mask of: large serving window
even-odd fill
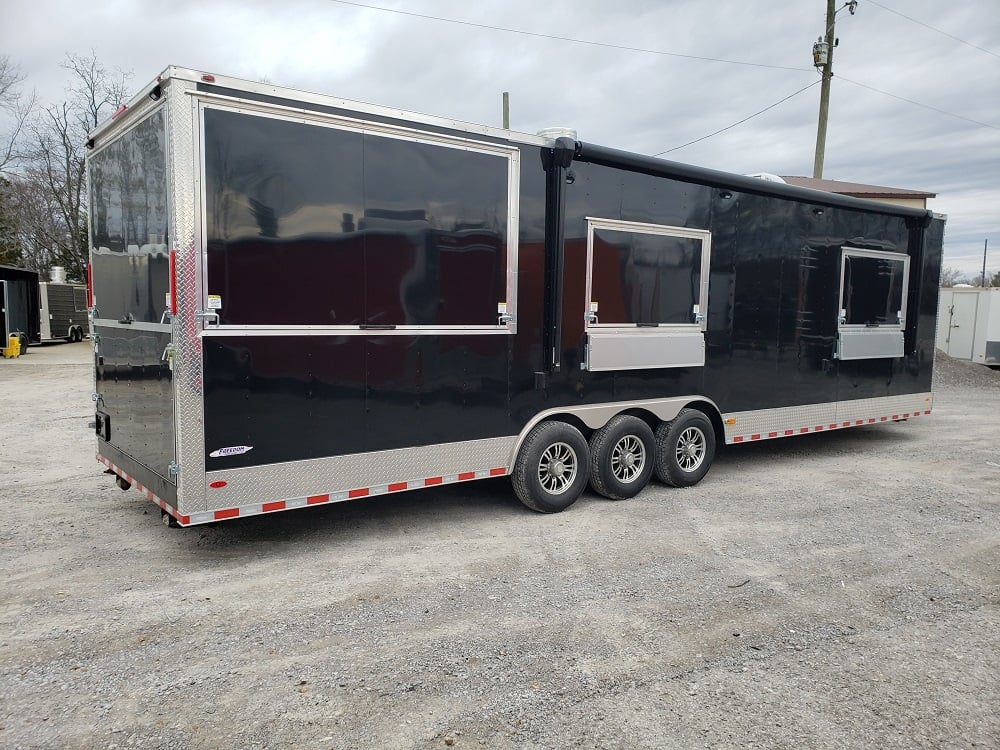
[[[307,119],[207,106],[203,107],[208,305],[217,309],[221,325],[255,327],[334,327],[340,329],[512,331],[517,230],[514,210],[519,158],[516,149],[376,124],[344,120]]]
[[[587,291],[588,307],[583,313],[587,324],[588,341],[585,368],[592,370],[644,369],[668,367],[699,366],[704,365],[704,334],[711,238],[709,231],[597,218],[588,218],[587,252],[588,256]]]
[[[909,256],[900,253],[845,247],[842,252],[842,265],[837,355],[841,360],[893,357],[903,356],[904,350],[903,332],[906,316],[907,287],[909,276]]]

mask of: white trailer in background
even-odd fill
[[[936,346],[951,357],[1000,368],[1000,287],[983,288],[957,287],[942,289],[940,293]]]

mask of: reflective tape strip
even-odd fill
[[[180,526],[187,526],[192,524],[190,516],[180,514],[175,508],[154,493],[148,488],[144,486],[124,470],[100,454],[96,455],[97,460],[109,468],[117,475],[137,489],[142,494],[161,508],[174,518]]]
[[[800,427],[762,433],[752,433],[748,435],[734,435],[730,441],[735,444],[751,441],[757,441],[795,435],[820,432],[840,429],[868,424],[876,424],[907,419],[930,414],[930,409],[922,411],[907,412],[885,416],[872,417],[839,423],[833,423],[822,425],[816,425],[812,427]]]
[[[414,489],[502,476],[508,474],[505,468],[464,472],[454,475],[431,477],[370,487],[307,496],[183,515],[106,458],[98,454],[97,459],[167,512],[182,526],[187,526],[234,518],[264,514],[309,506],[398,492]]]

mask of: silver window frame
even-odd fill
[[[370,135],[439,146],[501,157],[507,159],[507,216],[505,300],[498,300],[504,307],[503,315],[498,308],[496,325],[397,325],[390,329],[375,330],[359,325],[334,325],[316,324],[302,325],[262,324],[258,325],[212,324],[205,328],[203,336],[245,336],[333,333],[340,335],[406,335],[517,334],[517,268],[519,233],[518,203],[520,179],[520,149],[516,146],[510,146],[426,131],[415,128],[317,112],[311,110],[208,93],[191,91],[196,103],[199,143],[205,143],[204,112],[210,108]],[[199,244],[202,250],[202,273],[205,280],[202,291],[202,310],[208,310],[207,236],[203,225],[199,232]],[[201,216],[207,216],[207,195],[205,191],[205,162],[202,156],[198,161],[198,173],[201,187],[199,201]]]
[[[862,330],[895,329],[902,330],[905,326],[908,297],[910,258],[908,254],[891,251],[882,251],[842,246],[840,283],[837,301],[838,330]],[[847,262],[849,257],[859,257],[903,262],[904,279],[901,298],[900,312],[899,318],[896,323],[885,323],[874,327],[856,323],[849,324],[842,320],[841,312],[844,294]]]
[[[637,331],[659,333],[678,331],[706,330],[711,248],[711,231],[665,225],[590,217],[586,217],[587,229],[586,307],[583,312],[586,329]],[[654,327],[641,326],[637,324],[617,323],[599,323],[600,309],[597,313],[597,322],[592,322],[590,318],[591,306],[593,302],[593,274],[594,232],[599,229],[701,240],[702,245],[698,307],[698,318],[696,322],[685,324],[660,324]]]

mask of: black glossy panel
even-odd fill
[[[506,301],[507,158],[454,148],[219,110],[205,112],[209,292],[222,297],[222,323],[238,324],[437,325],[495,325],[498,302]]]
[[[167,184],[164,112],[162,107],[89,159],[90,204],[94,302],[100,318],[129,320],[158,323],[166,306],[166,295],[169,290]]]
[[[163,478],[169,476],[167,467],[174,459],[174,442],[172,372],[162,358],[163,351],[170,340],[170,334],[98,326],[95,331],[99,338],[96,359],[96,389],[102,395],[96,410],[110,416],[112,445]]]
[[[594,229],[592,280],[592,301],[599,304],[599,319],[601,324],[632,324],[645,325],[694,323],[693,306],[698,303],[702,256],[702,242],[697,239],[636,232],[602,229]]]
[[[507,360],[511,337],[496,335],[462,336],[315,336],[205,338],[205,412],[207,469],[212,470],[489,437],[511,432],[507,410]],[[241,455],[213,458],[207,455],[220,448],[251,445],[252,450]]]

